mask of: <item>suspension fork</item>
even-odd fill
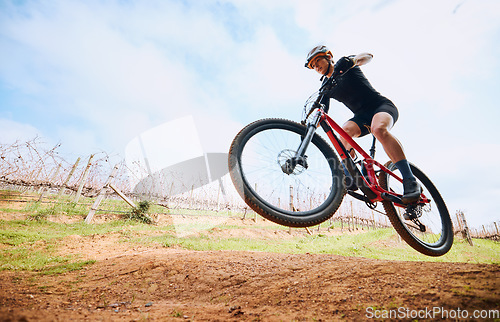
[[[307,128],[306,133],[301,142],[298,148],[295,153],[295,156],[287,160],[281,167],[284,173],[290,175],[294,170],[297,165],[301,165],[303,167],[308,169],[307,158],[305,154],[308,147],[315,133],[317,127],[310,123]]]
[[[316,130],[316,126],[313,124],[309,124],[305,135],[300,144],[296,152],[295,158],[300,159],[305,157],[305,153],[310,143],[311,142]]]
[[[290,175],[294,170],[297,165],[301,165],[303,167],[307,169],[308,168],[306,152],[308,147],[311,142],[313,138],[321,118],[321,115],[318,111],[314,118],[314,121],[308,124],[306,130],[305,134],[302,139],[300,144],[296,151],[294,156],[286,161],[281,167],[284,173]]]

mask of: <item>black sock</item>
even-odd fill
[[[344,172],[346,177],[351,177],[351,175],[348,171],[346,167],[343,163],[341,163],[343,167]]]
[[[395,165],[400,171],[402,175],[403,179],[407,179],[416,180],[416,179],[411,170],[408,161],[407,162],[406,158],[395,163]]]

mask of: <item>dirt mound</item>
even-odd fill
[[[499,266],[456,263],[401,262],[326,255],[300,255],[221,251],[203,252],[151,247],[125,251],[120,245],[115,251],[111,242],[114,237],[110,235],[109,240],[94,244],[95,249],[102,246],[96,263],[82,270],[54,276],[4,271],[0,273],[0,321],[137,320],[191,320],[195,321],[252,320],[272,321],[360,319],[382,314],[425,314],[424,309],[431,313],[434,308],[441,308],[443,314],[456,314],[457,309],[468,313],[470,318],[475,310],[498,310],[500,302]]]

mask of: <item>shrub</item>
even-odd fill
[[[151,203],[148,201],[143,201],[139,202],[138,206],[134,208],[131,212],[127,214],[127,219],[131,220],[135,220],[144,223],[148,224],[152,224],[154,222],[153,221],[147,214],[148,211]]]

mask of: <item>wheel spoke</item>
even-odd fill
[[[234,140],[230,152],[230,169],[231,177],[239,193],[254,210],[269,219],[278,223],[298,227],[305,227],[322,222],[332,216],[342,201],[345,189],[342,182],[343,174],[338,158],[328,144],[322,138],[315,134],[307,149],[303,158],[295,158],[296,153],[306,129],[305,127],[297,123],[285,120],[269,119],[255,122],[243,129]]]

